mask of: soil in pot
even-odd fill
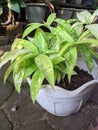
[[[71,81],[69,84],[68,78],[66,75],[64,79],[59,82],[61,83],[56,83],[56,85],[61,87],[65,89],[70,91],[74,90],[78,88],[82,85],[85,84],[85,83],[90,81],[93,80],[93,76],[88,73],[88,72],[81,69],[81,70],[76,66],[74,69],[77,74],[72,76]],[[44,80],[43,84],[47,84],[47,82],[48,81]]]
[[[77,88],[85,83],[90,81],[93,80],[93,76],[88,73],[88,72],[81,69],[81,71],[78,67],[74,67],[76,68],[74,69],[77,74],[72,76],[70,84],[66,75],[65,77],[62,81],[61,80],[59,84],[57,83],[56,85],[62,86],[61,87],[71,91],[72,90],[78,89]]]

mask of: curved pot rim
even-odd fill
[[[42,93],[48,96],[51,95],[53,97],[69,98],[71,98],[77,96],[85,95],[85,94],[90,92],[95,86],[97,83],[98,85],[98,80],[93,80],[91,81],[90,81],[84,84],[78,88],[74,90],[70,91],[71,90],[67,90],[58,86],[55,85],[55,89],[53,90],[49,84],[45,85],[42,86],[45,86],[41,88],[39,93]]]
[[[27,6],[46,6],[47,8],[47,5],[43,3],[27,3]]]

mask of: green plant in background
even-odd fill
[[[14,11],[18,13],[20,13],[20,8],[22,8],[26,7],[26,5],[23,0],[8,0],[8,5],[9,9]]]
[[[0,16],[3,12],[3,10],[1,6],[0,7]]]
[[[20,13],[20,8],[26,7],[26,5],[23,0],[1,0],[0,3],[1,7],[0,10],[4,10],[2,8],[4,7],[1,5],[7,3],[9,9],[14,11],[18,13]]]
[[[89,11],[84,11],[77,14],[77,19],[71,19],[66,21],[62,19],[56,18],[56,14],[54,12],[50,15],[45,23],[33,23],[29,24],[23,33],[23,34],[22,38],[16,38],[11,47],[11,50],[7,52],[1,57],[0,68],[4,65],[9,61],[11,61],[11,65],[8,68],[5,74],[4,81],[5,82],[9,75],[13,72],[14,85],[18,93],[20,93],[22,81],[31,75],[31,79],[30,92],[32,100],[35,101],[37,95],[43,83],[43,82],[45,78],[54,90],[54,86],[56,82],[60,82],[61,79],[64,79],[65,75],[67,75],[70,83],[71,81],[71,76],[77,73],[73,71],[76,64],[78,56],[82,56],[82,57],[85,61],[90,71],[92,71],[93,67],[93,59],[94,57],[98,58],[98,56],[94,49],[92,48],[92,44],[93,44],[98,47],[98,24],[94,24],[93,22],[95,18],[98,14],[98,10],[96,10],[92,15]],[[34,35],[30,36],[29,35],[32,31]],[[48,31],[44,31],[43,27],[48,29],[46,30]],[[56,23],[55,27],[52,23]]]
[[[93,7],[94,9],[98,9],[98,1],[97,0],[93,0]]]
[[[12,22],[13,23],[15,21],[15,18],[14,18],[14,12],[15,12],[21,15],[21,11],[20,10],[21,10],[21,8],[23,8],[26,7],[26,3],[25,4],[23,0],[2,0],[0,1],[0,15],[5,15],[5,14],[2,13],[4,12],[4,6],[6,6],[6,8],[7,10],[6,10],[8,14],[6,14],[6,15],[8,15],[8,16],[4,16],[4,17],[9,17],[7,18],[8,20],[4,23],[4,25],[8,24]],[[3,26],[3,23],[1,22]],[[7,8],[8,8],[8,9]],[[2,18],[1,19],[2,19]],[[4,18],[5,19],[5,18]],[[2,20],[1,21],[2,21]]]

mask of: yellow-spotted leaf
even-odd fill
[[[15,73],[15,67],[14,69],[13,76],[15,88],[18,93],[20,93],[22,81],[23,81],[25,70],[25,68],[17,69]]]
[[[33,75],[31,81],[30,90],[30,94],[33,101],[34,103],[36,98],[36,97],[41,87],[42,83],[44,79],[44,77],[41,71],[39,70],[37,70]]]
[[[35,43],[34,43],[38,48],[40,51],[41,52],[43,52],[49,49],[48,48],[47,42],[44,35],[45,35],[43,30],[39,29],[37,29],[35,35]]]
[[[38,23],[34,23],[32,24],[26,28],[24,32],[23,33],[23,37],[22,35],[23,38],[27,36],[29,34],[34,30],[38,28],[44,24]]]
[[[98,41],[98,24],[90,24],[92,25],[87,25],[86,28],[91,32],[93,36],[95,36]]]
[[[42,54],[38,55],[35,59],[35,62],[38,68],[43,74],[44,76],[50,84],[52,88],[53,87],[54,89],[54,73],[53,64],[51,60],[47,55]]]

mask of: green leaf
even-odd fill
[[[57,75],[56,79],[58,83],[61,81],[61,76],[60,71],[57,71]]]
[[[48,42],[49,46],[49,50],[51,53],[54,49],[54,52],[58,52],[60,48],[60,44],[65,40],[63,39],[58,35],[54,35],[54,33],[51,38],[49,38],[47,42]]]
[[[37,70],[33,75],[31,81],[30,90],[30,94],[33,101],[34,103],[35,101],[35,100],[40,88],[44,79],[44,77],[41,71],[39,70]]]
[[[4,7],[0,6],[0,16],[3,12],[3,8]]]
[[[12,10],[18,13],[20,13],[20,8],[18,2],[9,1],[8,4],[8,8],[9,6],[10,10]]]
[[[15,58],[14,54],[16,53],[14,52],[5,52],[1,58],[0,64],[0,68],[9,61]]]
[[[65,29],[65,30],[69,31],[71,27],[70,23],[67,21],[63,19],[57,18],[55,21],[61,26],[62,25]]]
[[[22,55],[21,58],[20,56],[16,62],[16,64],[20,64],[23,65],[21,64],[25,65],[23,63],[25,62],[28,66],[28,60],[32,60],[33,63],[33,57],[34,57],[33,53],[28,53],[30,54]]]
[[[66,72],[68,73],[68,77],[69,83],[71,81],[71,77],[73,73],[73,70],[76,64],[77,58],[77,51],[76,47],[71,48],[65,55],[66,63],[66,70],[67,68]]]
[[[11,49],[12,51],[18,49],[22,49],[23,48],[33,51],[35,51],[36,54],[38,51],[36,47],[32,41],[29,39],[33,39],[31,38],[30,38],[27,40],[20,38],[16,38],[13,43],[11,47]]]
[[[16,63],[14,64],[20,67],[18,68],[25,68],[24,79],[28,77],[28,75],[29,77],[31,73],[32,74],[37,68],[37,67],[34,62],[33,55],[34,54],[31,53],[27,54],[23,56],[21,56],[16,62],[15,60]]]
[[[92,25],[87,25],[86,28],[91,32],[93,36],[95,36],[98,41],[98,24],[90,24]]]
[[[58,55],[54,57],[52,61],[54,65],[58,64],[63,61],[65,61],[65,58],[61,56]]]
[[[28,66],[25,70],[24,79],[25,79],[32,74],[33,74],[33,73],[37,68],[37,67],[33,62],[32,64]]]
[[[98,9],[96,10],[95,10],[90,19],[91,23],[94,22],[96,21],[94,21],[97,16],[98,18]]]
[[[82,33],[78,40],[79,41],[81,42],[82,39],[88,36],[90,32],[88,31],[90,30],[86,30],[86,31]]]
[[[55,82],[57,78],[57,74],[58,70],[54,68],[54,76]]]
[[[76,23],[72,25],[71,30],[74,29],[75,30],[77,35],[80,36],[80,35],[83,31],[83,23],[80,22],[76,22]]]
[[[44,35],[45,35],[43,31],[41,29],[37,29],[35,35],[35,39],[34,43],[38,48],[40,51],[41,52],[43,52],[49,49],[48,48],[47,42]]]
[[[52,54],[59,52],[55,49],[50,49],[44,52],[44,54],[46,54],[50,55],[50,57],[54,55]]]
[[[54,30],[54,34],[56,35],[59,35],[62,39],[70,43],[73,43],[74,41],[73,37],[70,35],[70,33],[62,26],[61,25],[57,26]]]
[[[15,62],[11,64],[6,71],[4,77],[4,81],[5,83],[7,79],[10,74],[13,70]]]
[[[86,45],[81,47],[81,52],[82,56],[86,63],[90,71],[92,71],[92,70],[94,66],[93,59],[92,55],[90,51],[91,51],[89,47]]]
[[[44,24],[38,23],[34,23],[29,26],[24,30],[22,38],[26,37],[28,35],[33,31],[38,28],[42,26]]]
[[[78,20],[74,18],[75,19],[68,19],[67,22],[71,24],[73,24],[73,23],[78,21]]]
[[[19,39],[21,40],[18,40],[17,49],[19,45],[20,46],[24,47],[24,49],[31,50],[29,51],[33,52],[34,55],[37,55],[38,54],[38,50],[36,46],[31,42],[27,40],[23,39]]]
[[[95,44],[93,45],[98,46],[98,40],[97,40],[93,38],[84,38],[84,39],[77,41],[76,45],[77,44]]]
[[[91,23],[90,17],[91,19],[91,13],[89,11],[85,10],[84,11],[77,13],[77,17],[79,20],[81,22],[85,24],[87,24]]]
[[[59,51],[58,55],[61,55],[59,56],[63,55],[64,52],[71,46],[73,45],[69,43],[67,45],[66,43],[60,51]]]
[[[50,15],[49,16],[47,19],[46,23],[49,25],[51,25],[54,20],[56,17],[56,13],[53,13]]]
[[[92,57],[94,57],[98,59],[98,54],[94,49],[92,46],[90,49],[89,47],[89,52],[91,53]]]
[[[20,93],[22,81],[23,81],[25,70],[25,68],[21,68],[21,70],[19,67],[18,69],[16,65],[16,69],[14,66],[13,76],[15,88],[18,93]]]
[[[37,55],[38,54],[38,50],[36,46],[30,41],[29,40],[21,39],[18,38],[17,40],[16,38],[12,45],[11,50],[13,51],[17,49],[21,49],[19,50],[24,49],[26,49],[32,52],[34,54],[32,55]]]
[[[23,64],[23,62],[27,59],[28,61],[28,58],[32,57],[33,54],[31,53],[29,54],[27,54],[23,56],[14,62],[10,65],[5,73],[4,79],[4,83],[5,82],[9,75],[12,71],[14,69],[14,65]],[[25,63],[28,64],[28,62]],[[34,68],[34,65],[33,66]]]
[[[66,66],[65,62],[66,64],[66,58],[65,61],[60,63],[58,67],[58,69],[61,71],[59,72],[66,73],[65,70]]]
[[[31,42],[34,43],[34,38],[33,37],[29,37],[28,35],[27,39]]]
[[[27,60],[29,59],[28,58],[32,57],[32,54],[28,54],[24,55],[22,58],[21,56],[21,60],[20,58],[17,62],[17,60],[10,65],[6,71],[4,77],[4,82],[6,82],[6,78],[7,79],[9,75],[12,71],[14,69],[14,65],[23,64],[23,60],[24,62],[27,58]],[[31,66],[26,68],[25,73],[25,77],[29,76],[33,71],[35,68],[34,63],[33,65],[33,62]],[[27,61],[26,60],[26,64],[28,64],[28,61]],[[25,66],[24,67],[25,69]]]
[[[51,59],[46,55],[41,54],[39,55],[35,58],[35,62],[40,71],[42,72],[44,76],[50,84],[53,89],[54,87],[54,74],[53,65]]]
[[[20,39],[19,38],[15,38],[11,47],[11,49],[12,51],[16,49],[18,44],[19,44]],[[22,48],[22,47],[21,46],[21,48]]]
[[[15,59],[17,59],[15,58],[19,56],[27,53],[31,51],[29,51],[24,49],[25,50],[20,49],[22,50],[17,50],[6,52],[4,54],[1,58],[0,64],[0,68],[9,61],[11,60],[12,61]]]

